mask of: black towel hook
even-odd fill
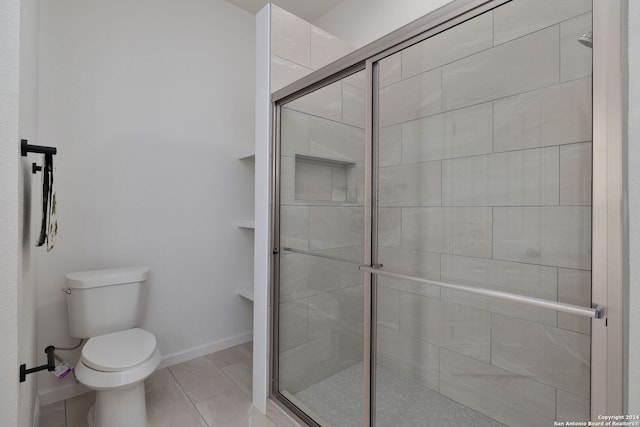
[[[37,153],[55,155],[57,154],[57,148],[44,146],[32,145],[28,144],[28,140],[24,139],[21,139],[21,156],[27,156],[27,153]]]

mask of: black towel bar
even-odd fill
[[[44,146],[32,145],[28,144],[28,140],[22,139],[21,142],[21,156],[27,156],[27,153],[36,153],[56,155],[57,153],[57,148]]]

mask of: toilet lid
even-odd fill
[[[112,333],[90,338],[82,349],[82,359],[85,364],[91,368],[101,371],[119,371],[130,369],[147,361],[152,357],[156,349],[156,339],[154,335],[142,329],[136,328]]]

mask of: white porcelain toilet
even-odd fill
[[[70,331],[72,337],[88,339],[83,348],[81,358],[75,369],[76,378],[86,386],[97,391],[95,404],[89,412],[88,421],[90,427],[148,427],[145,397],[144,380],[150,376],[160,363],[161,355],[156,345],[156,337],[149,332],[138,328],[143,284],[150,274],[147,267],[123,268],[72,273],[67,275],[67,303]]]

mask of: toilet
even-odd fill
[[[130,267],[123,268],[80,272],[67,274],[67,303],[70,332],[73,337],[88,339],[82,349],[81,357],[75,368],[75,374],[80,383],[96,391],[96,402],[87,415],[89,427],[148,427],[144,382],[158,367],[161,357],[153,334],[138,327],[143,293],[143,285],[149,275],[148,267]]]

